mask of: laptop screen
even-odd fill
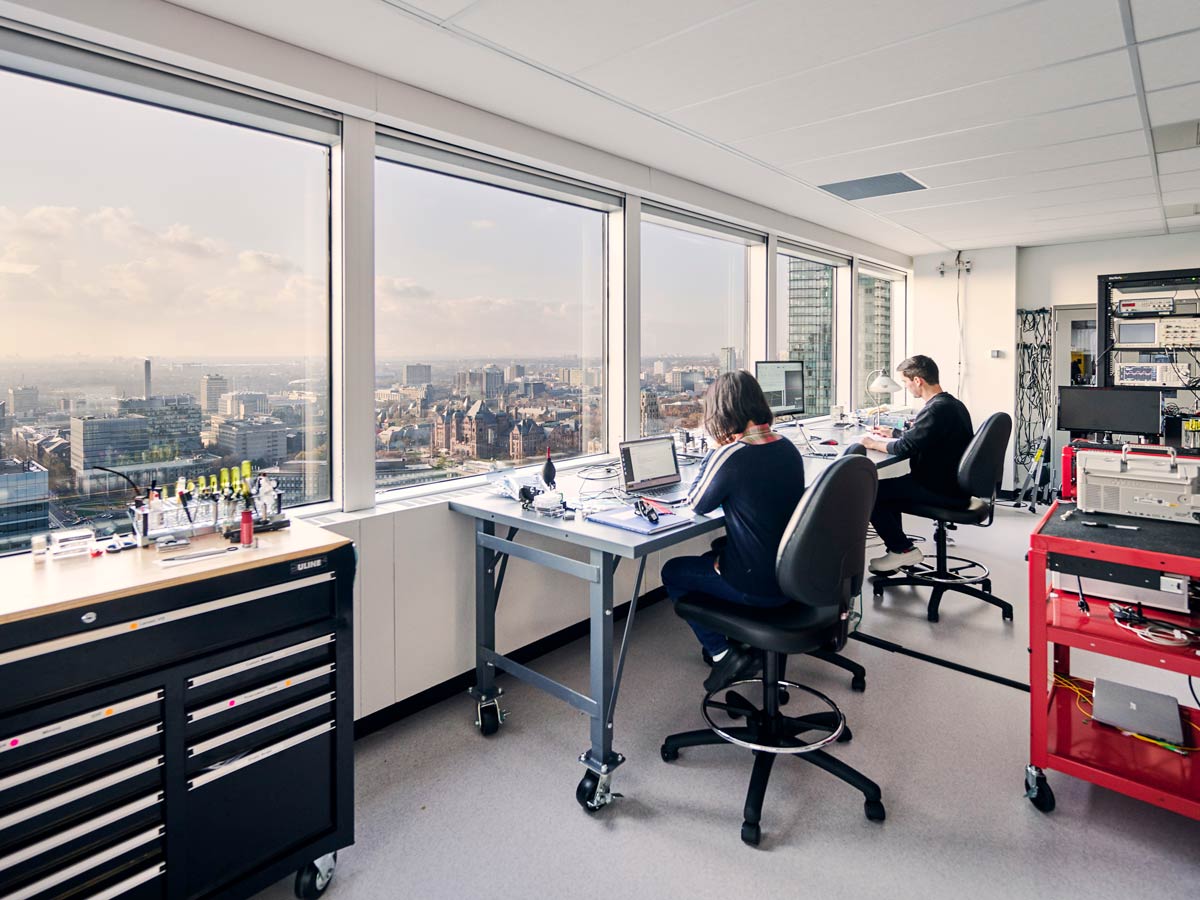
[[[665,436],[625,442],[619,445],[625,491],[633,491],[681,483],[681,478],[672,437]]]

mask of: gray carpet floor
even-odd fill
[[[466,696],[440,704],[356,742],[357,844],[343,852],[327,898],[688,898],[775,897],[920,898],[1114,897],[1194,898],[1200,895],[1200,823],[1053,771],[1049,773],[1058,809],[1044,816],[1022,796],[1023,770],[1029,755],[1029,694],[851,641],[846,653],[868,668],[866,693],[851,693],[848,675],[819,661],[801,658],[790,666],[788,675],[832,696],[845,711],[855,738],[832,752],[881,784],[887,822],[868,822],[859,792],[799,759],[778,759],[764,804],[761,847],[744,846],[739,835],[752,755],[734,747],[694,748],[669,765],[658,757],[664,735],[703,726],[699,708],[705,668],[693,635],[665,602],[639,613],[615,721],[615,748],[629,759],[613,781],[624,797],[593,816],[583,812],[573,799],[588,731],[585,716],[525,685],[504,678],[509,717],[498,735],[484,739],[473,729],[474,707]],[[992,566],[995,592],[1016,606],[1015,623],[1005,623],[996,609],[966,597],[946,595],[938,624],[926,622],[923,594],[899,588],[877,603],[866,593],[862,631],[926,652],[1027,683],[1028,605],[1024,553],[1035,518],[1025,511],[1002,509],[991,529],[961,527],[954,535],[958,552]],[[535,662],[536,669],[586,689],[586,642],[578,641]],[[1187,697],[1186,678],[1138,668],[1124,680]],[[1131,668],[1076,653],[1075,670],[1084,676],[1129,674]],[[274,900],[291,896],[291,882],[280,882],[260,896]],[[914,533],[929,535],[916,520],[907,520]]]

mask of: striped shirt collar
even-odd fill
[[[753,445],[770,443],[779,440],[780,436],[772,431],[769,425],[765,424],[757,424],[747,428],[737,439],[743,443]]]

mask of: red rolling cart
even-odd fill
[[[1060,502],[1051,507],[1032,534],[1029,554],[1030,626],[1031,752],[1025,780],[1026,796],[1043,813],[1053,809],[1055,800],[1043,770],[1053,769],[1200,820],[1200,752],[1183,754],[1124,734],[1108,726],[1092,722],[1077,702],[1078,694],[1055,683],[1054,675],[1070,678],[1070,655],[1072,647],[1200,678],[1200,644],[1178,647],[1149,643],[1113,621],[1108,600],[1087,596],[1088,613],[1080,609],[1078,589],[1069,590],[1076,576],[1137,584],[1167,573],[1200,579],[1200,526],[1079,512],[1064,521],[1062,515],[1076,507]],[[1200,617],[1146,607],[1148,616],[1183,625],[1200,627]],[[1200,712],[1183,706],[1185,741],[1190,747],[1200,746],[1200,733],[1186,723],[1200,723]],[[1137,531],[1082,526],[1084,520],[1138,525]],[[1065,576],[1060,589],[1051,589],[1048,572],[1057,570]],[[1089,693],[1093,685],[1076,677],[1074,683]]]

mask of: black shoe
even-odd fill
[[[744,650],[738,647],[731,646],[723,658],[714,663],[712,671],[703,683],[707,692],[717,692],[733,682],[751,677],[762,669],[762,655],[756,650]]]
[[[714,663],[711,655],[706,649],[702,648],[702,659],[706,666],[713,667]]]

